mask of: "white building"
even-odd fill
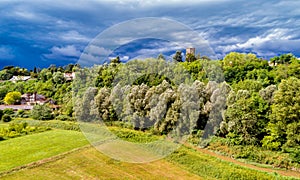
[[[11,81],[15,83],[18,81],[26,81],[32,78],[30,77],[32,76],[14,76],[8,81]]]

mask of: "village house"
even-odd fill
[[[45,96],[35,93],[26,93],[22,95],[21,98],[21,105],[34,105],[38,104],[42,105],[46,103],[47,102],[47,98]]]
[[[64,77],[66,80],[67,81],[73,81],[71,80],[75,79],[75,73],[73,72],[71,73],[64,73]]]
[[[30,77],[32,76],[13,76],[9,81],[13,82],[14,83],[18,82],[19,81],[26,81],[32,78]]]
[[[21,104],[17,105],[0,105],[0,110],[3,110],[9,108],[13,109],[14,111],[21,110],[32,110],[35,104],[36,105],[42,105],[48,103],[52,109],[53,110],[57,110],[61,107],[59,105],[55,105],[56,103],[55,101],[51,99],[47,99],[45,96],[35,93],[26,93],[21,96]]]

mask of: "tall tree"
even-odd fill
[[[300,126],[300,80],[292,76],[290,79],[284,80],[280,83],[277,91],[274,97],[274,103],[271,107],[272,109],[272,113],[270,117],[271,118],[267,128],[269,135],[264,138],[262,142],[263,142],[263,146],[269,149],[277,149],[284,145],[285,146],[291,146],[300,145],[299,135],[296,133],[299,132]]]
[[[176,53],[173,57],[173,60],[176,62],[183,62],[182,57],[182,52],[180,51],[176,51]]]

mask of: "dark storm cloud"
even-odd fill
[[[0,5],[1,9],[0,14],[0,54],[1,66],[12,63],[27,67],[40,66],[46,67],[52,63],[64,64],[76,61],[79,55],[93,38],[99,33],[113,25],[136,18],[149,17],[161,17],[176,20],[188,26],[198,32],[201,37],[208,41],[219,58],[231,51],[248,52],[253,52],[265,58],[282,53],[291,52],[300,56],[300,50],[296,48],[300,45],[300,9],[299,11],[300,1],[280,0],[261,1],[229,0],[212,1],[204,0],[197,1],[189,0],[183,1],[177,0],[165,1],[153,0],[155,1],[113,0],[68,1],[48,0],[41,1],[33,0],[24,1],[10,0],[1,0]],[[141,49],[137,46],[131,48],[130,56],[141,56],[140,52],[151,55],[153,51]],[[153,49],[162,47],[150,47]]]

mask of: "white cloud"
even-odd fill
[[[124,61],[128,61],[129,60],[129,56],[123,56],[119,58],[121,59],[119,60]]]
[[[45,57],[49,59],[53,59],[67,57],[78,57],[82,54],[81,53],[79,50],[78,51],[74,45],[69,45],[62,47],[58,47],[56,46],[51,48],[51,53],[49,54],[44,54]]]
[[[92,44],[90,45],[85,49],[85,53],[98,56],[107,56],[111,54],[112,52],[112,50],[104,48],[105,47],[100,47]]]
[[[288,52],[297,51],[297,47],[299,46],[300,42],[300,40],[292,40],[293,36],[288,29],[276,29],[269,31],[266,33],[259,36],[253,37],[243,42],[238,43],[230,45],[222,45],[217,47],[217,50],[223,54],[224,55],[229,52],[234,51],[251,51],[262,57],[268,57],[273,56],[279,53],[280,52]]]
[[[74,30],[70,30],[72,31],[65,32],[60,34],[59,36],[63,41],[74,42],[90,42],[88,41],[92,40],[87,37],[81,34]]]
[[[128,56],[120,56],[122,57],[119,56],[121,61],[127,61],[131,58]],[[108,57],[108,59],[112,60],[116,58],[117,57]]]
[[[176,6],[180,5],[181,6],[185,4],[193,5],[198,4],[198,5],[205,4],[216,3],[220,3],[230,1],[228,0],[167,0],[169,1],[161,0],[95,0],[95,2],[104,3],[111,3],[118,6],[119,7],[127,7],[134,8],[138,7],[143,8],[148,8],[160,6],[165,6],[167,5],[172,6]]]
[[[109,56],[113,51],[109,49],[103,48],[105,47],[101,47],[92,44],[87,47],[86,48],[80,57],[80,58],[77,63],[78,63],[84,66],[90,67],[94,65],[95,64],[101,64],[105,63],[105,62]]]
[[[91,54],[83,53],[80,58],[78,62],[76,63],[80,63],[78,64],[89,67],[93,66],[95,64],[100,64],[101,60],[101,57],[95,56]]]
[[[196,46],[197,50],[210,49],[209,45],[203,46],[208,42],[219,55],[231,51],[252,51],[264,55],[270,55],[282,50],[300,53],[295,47],[299,47],[298,40],[300,36],[300,12],[299,7],[300,1],[288,0],[255,1],[237,0],[172,0],[168,1],[160,0],[93,0],[87,1],[79,0],[75,3],[70,0],[63,1],[53,0],[28,0],[24,2],[17,0],[1,0],[0,5],[3,9],[0,13],[1,17],[0,22],[1,27],[0,31],[7,38],[13,37],[21,42],[28,42],[39,45],[40,49],[50,46],[54,46],[45,57],[52,58],[74,56],[78,57],[79,51],[98,33],[110,26],[117,23],[134,18],[147,17],[166,17],[186,24],[191,30],[196,29],[195,33],[188,33],[175,24],[158,21],[154,21],[150,24],[135,25],[138,20],[122,28],[108,29],[116,31],[94,47],[90,47],[89,53],[85,55],[95,60],[102,56],[112,53],[108,48],[116,47],[125,44],[138,38],[153,37],[153,36],[180,44],[184,48],[188,46]],[[140,54],[155,54],[169,50],[170,46],[158,48],[154,50],[140,50]],[[1,57],[14,58],[14,51],[0,48]],[[57,48],[56,44],[77,44],[71,47],[63,46]]]
[[[288,30],[282,29],[276,29],[274,30],[268,34],[264,36],[259,36],[252,38],[250,38],[247,42],[239,44],[237,44],[237,47],[241,49],[253,48],[254,47],[260,46],[260,45],[272,40],[287,40],[291,38],[292,38],[292,36],[287,34]]]

